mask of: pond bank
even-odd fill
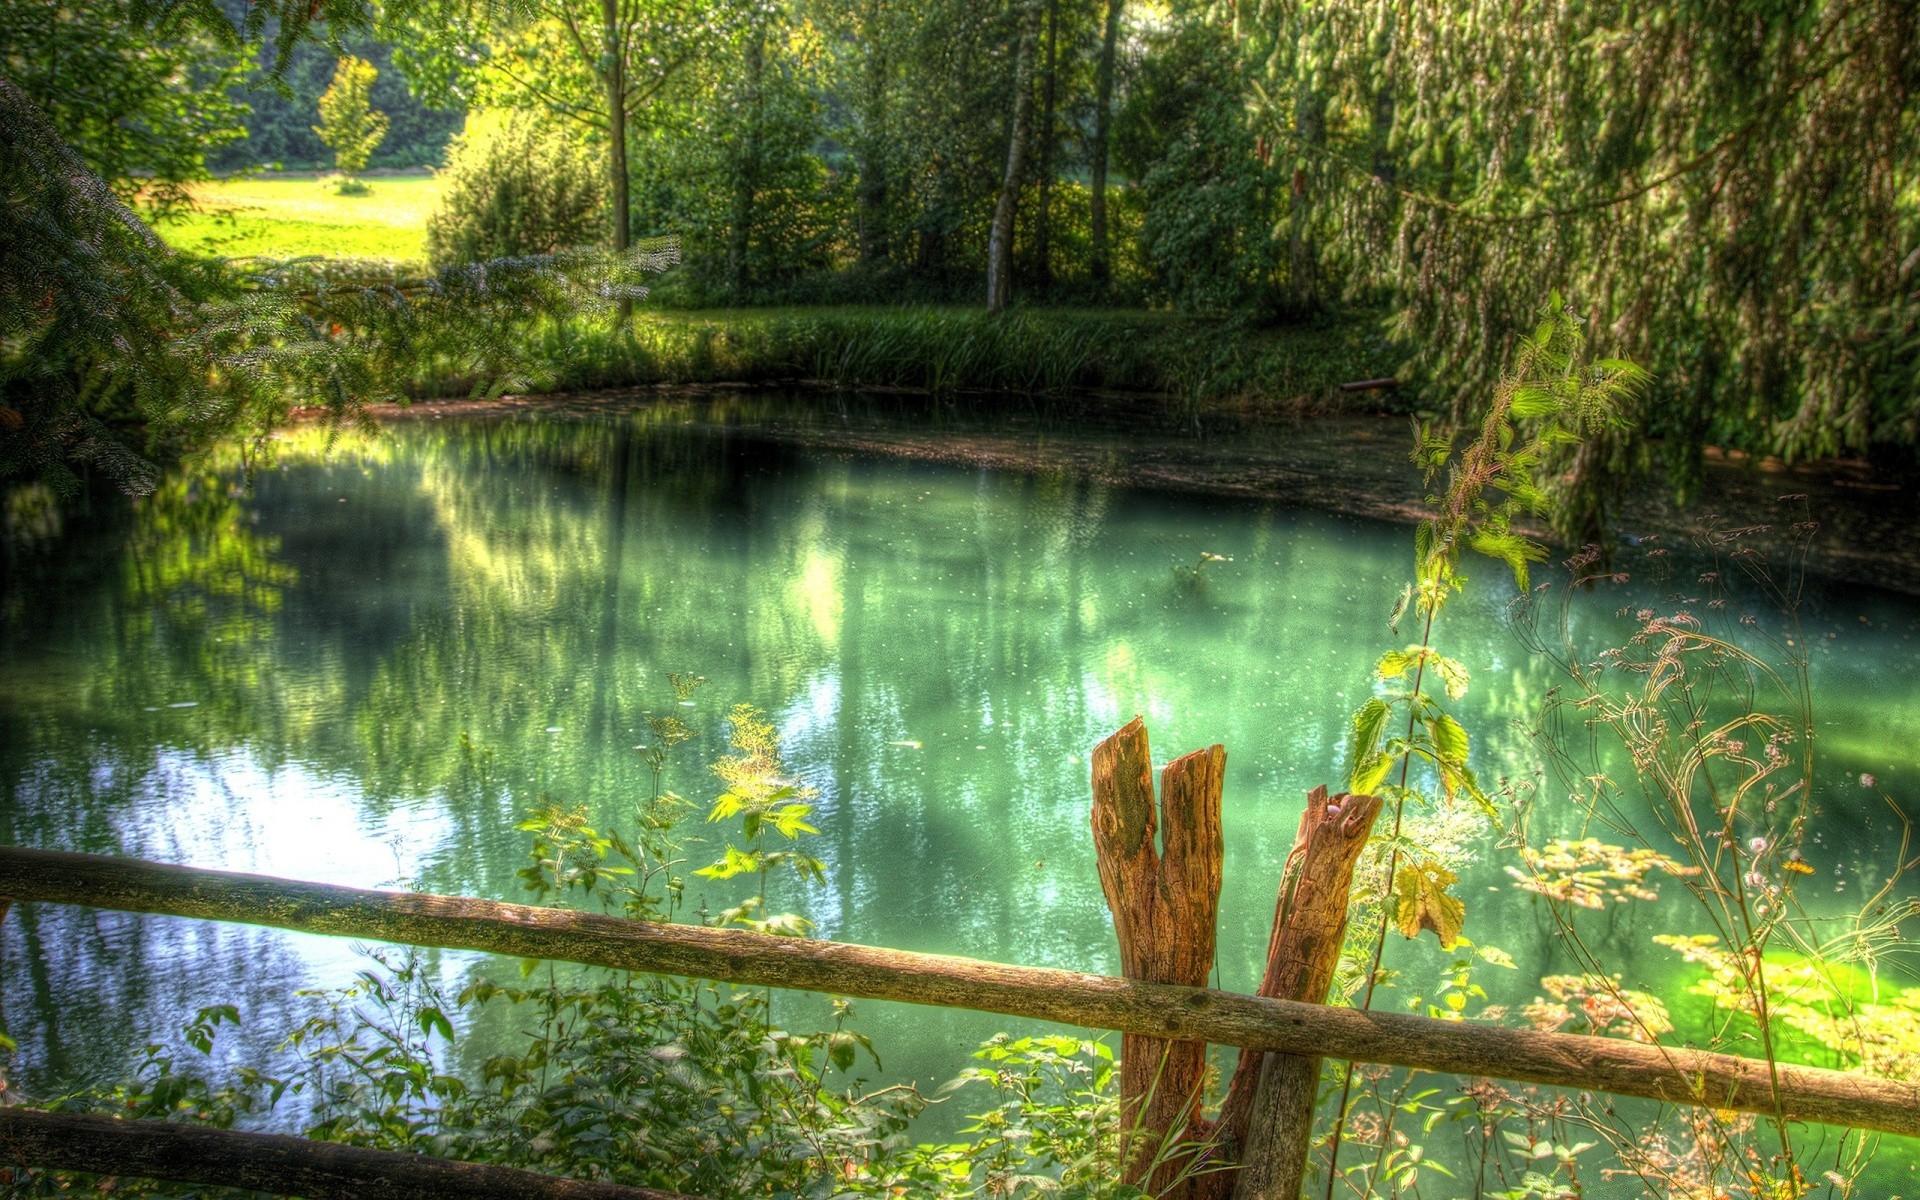
[[[824,451],[1033,473],[1063,473],[1107,484],[1196,495],[1224,496],[1400,522],[1416,521],[1425,513],[1421,478],[1409,462],[1407,418],[1382,414],[1299,415],[1285,410],[1210,411],[1205,420],[1221,431],[1198,438],[1183,430],[1164,398],[1108,393],[1008,404],[963,397],[939,402],[916,392],[664,387],[375,407],[378,421],[480,416],[576,419],[645,407],[677,421],[726,426],[730,435]],[[1709,447],[1700,495],[1681,507],[1659,478],[1643,478],[1615,500],[1615,531],[1630,544],[1693,545],[1707,539],[1757,550],[1777,579],[1797,565],[1835,580],[1920,596],[1920,499],[1909,484],[1861,460],[1845,459],[1790,465]]]

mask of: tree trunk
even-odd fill
[[[1042,90],[1042,117],[1040,125],[1039,198],[1035,229],[1035,281],[1040,290],[1045,291],[1051,287],[1050,243],[1052,186],[1054,179],[1055,124],[1057,89],[1057,33],[1059,0],[1047,0],[1045,62]]]
[[[886,218],[888,183],[883,140],[886,123],[887,78],[888,64],[885,31],[881,28],[879,0],[872,0],[868,8],[865,33],[866,52],[865,88],[860,145],[858,149],[858,232],[860,261],[871,264],[886,261],[890,251]]]
[[[1090,229],[1091,239],[1089,274],[1096,291],[1104,296],[1110,283],[1110,261],[1107,194],[1112,98],[1119,26],[1125,0],[1107,0],[1103,37],[1096,69],[1094,122],[1091,151]]]
[[[729,291],[737,299],[743,295],[751,279],[750,262],[753,226],[756,218],[757,188],[760,176],[764,115],[764,81],[766,26],[763,12],[756,9],[747,38],[744,63],[747,94],[746,130],[740,157],[736,165],[728,253]]]
[[[1292,180],[1288,220],[1289,272],[1289,288],[1292,305],[1299,310],[1317,310],[1321,301],[1318,277],[1317,249],[1312,239],[1310,221],[1310,204],[1307,198],[1308,174],[1297,161]],[[1324,146],[1327,99],[1322,92],[1303,92],[1296,105],[1296,130],[1302,145],[1312,151]]]
[[[1038,0],[1023,0],[1019,38],[1016,51],[1013,104],[1007,165],[990,233],[988,252],[987,308],[989,312],[1001,312],[1010,302],[1012,294],[1012,255],[1015,218],[1027,144],[1030,135],[1032,79],[1038,9]]]
[[[625,53],[619,26],[618,0],[601,0],[603,54],[607,63],[602,74],[607,91],[613,248],[617,255],[625,255],[631,244],[630,182],[627,155]],[[624,295],[618,299],[616,309],[619,329],[625,331],[632,319],[632,300]]]

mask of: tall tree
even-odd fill
[[[1040,158],[1037,167],[1039,187],[1038,206],[1035,222],[1034,251],[1036,283],[1043,291],[1051,286],[1051,202],[1055,170],[1054,157],[1056,138],[1056,104],[1057,100],[1059,0],[1046,0],[1044,67],[1042,79],[1042,113],[1040,127]]]
[[[455,65],[430,68],[471,78],[478,98],[515,107],[535,106],[582,123],[604,136],[607,153],[610,241],[616,252],[627,252],[632,246],[633,206],[629,149],[648,110],[694,64],[715,51],[738,18],[737,3],[702,4],[696,0],[517,0],[497,8],[473,10],[483,20],[440,27],[415,20],[411,28],[419,58]],[[631,315],[631,299],[620,298],[617,309],[622,323]]]
[[[1125,0],[1107,0],[1102,37],[1095,78],[1095,104],[1091,150],[1091,180],[1089,210],[1091,244],[1088,275],[1096,289],[1104,294],[1109,285],[1111,272],[1110,241],[1107,198],[1114,82],[1119,31]]]
[[[888,104],[890,95],[891,41],[895,33],[886,20],[890,9],[884,0],[866,0],[858,37],[861,61],[858,134],[856,139],[857,199],[857,237],[860,262],[871,264],[885,261],[891,252],[888,224],[889,181],[888,146]]]
[[[989,313],[1003,310],[1011,300],[1012,288],[1014,226],[1031,126],[1033,70],[1040,0],[1021,0],[1020,29],[1016,52],[1006,168],[990,231],[988,252],[987,305]]]

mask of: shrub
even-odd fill
[[[435,266],[457,265],[495,258],[549,253],[594,242],[603,230],[606,209],[603,182],[574,138],[528,114],[495,110],[474,113],[449,150],[443,206],[428,222],[428,253]]]

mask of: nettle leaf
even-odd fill
[[[1374,698],[1367,701],[1355,714],[1353,721],[1353,742],[1348,784],[1348,790],[1356,794],[1366,794],[1383,777],[1391,762],[1381,765],[1380,741],[1391,710],[1389,705],[1381,699]],[[1362,780],[1371,776],[1371,784],[1363,784]]]
[[[1445,691],[1449,699],[1456,700],[1463,698],[1467,691],[1470,677],[1466,667],[1458,661],[1436,653],[1428,652],[1429,666],[1442,682]]]
[[[727,846],[723,859],[707,867],[696,870],[694,874],[717,880],[731,878],[738,875],[756,873],[762,869],[763,861],[761,854],[741,850],[737,847]]]
[[[1464,765],[1469,755],[1469,740],[1466,731],[1454,718],[1443,713],[1434,715],[1427,720],[1426,725],[1437,758],[1440,762]]]
[[[1482,530],[1473,534],[1469,540],[1470,548],[1483,555],[1507,563],[1515,578],[1516,584],[1523,592],[1529,588],[1529,563],[1545,560],[1545,548],[1510,532]]]
[[[1362,763],[1356,766],[1349,779],[1348,790],[1355,795],[1366,795],[1375,794],[1390,773],[1395,759],[1395,754],[1381,752],[1374,754]]]
[[[1415,645],[1402,650],[1394,650],[1386,652],[1377,663],[1376,670],[1381,679],[1388,680],[1402,677],[1424,659],[1429,652],[1426,648]]]
[[[853,1034],[844,1030],[834,1032],[828,1036],[828,1049],[829,1059],[833,1066],[844,1072],[851,1070],[854,1064],[857,1048],[857,1043]]]
[[[1394,889],[1398,927],[1407,938],[1415,938],[1423,928],[1434,931],[1443,949],[1452,949],[1459,939],[1463,928],[1465,911],[1464,902],[1446,891],[1458,879],[1454,873],[1434,862],[1402,864],[1395,876]]]

